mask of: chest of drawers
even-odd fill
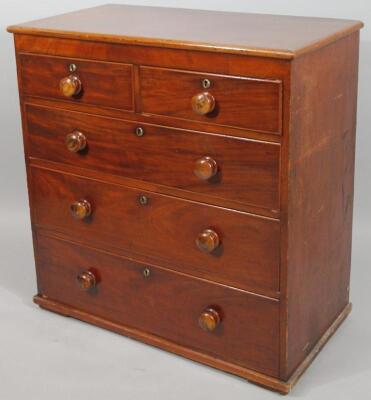
[[[286,394],[350,311],[349,290],[359,34],[362,24],[355,21],[212,12],[109,5],[10,27],[14,34],[38,288],[34,301],[41,307],[112,330],[234,374]]]

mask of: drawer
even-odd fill
[[[66,100],[72,102],[89,104],[132,111],[133,107],[132,66],[125,64],[74,59],[25,54],[21,54],[19,58],[21,86],[22,93],[27,95]],[[71,72],[73,66],[77,67],[75,71]],[[60,90],[62,84],[64,91]]]
[[[279,221],[172,197],[70,175],[32,167],[32,199],[34,223],[45,228],[58,231],[77,241],[112,248],[124,253],[148,257],[164,264],[170,264],[174,269],[223,283],[277,297],[279,277]],[[71,213],[71,204],[75,214],[75,219]]]
[[[170,128],[88,115],[80,113],[27,105],[26,110],[27,129],[29,134],[29,156],[92,169],[212,196],[216,199],[225,199],[253,206],[277,211],[279,207],[279,170],[280,148],[279,144],[273,144]],[[75,132],[83,135],[84,141],[79,144]],[[65,142],[69,138],[69,143],[76,146],[69,151]],[[140,137],[135,133],[137,128],[143,128],[139,133]]]
[[[147,332],[218,358],[238,364],[274,376],[278,375],[278,316],[279,312],[278,301],[252,295],[242,291],[230,289],[224,286],[210,283],[150,265],[144,265],[124,258],[116,257],[38,234],[37,264],[39,292],[49,298],[102,318]],[[203,330],[200,325],[211,314],[204,312],[210,308],[215,311],[208,326],[210,330]]]
[[[141,96],[142,113],[155,114],[198,121],[210,124],[216,124],[269,133],[279,134],[281,130],[282,107],[281,102],[282,83],[278,80],[267,80],[202,73],[191,72],[150,67],[140,67]]]

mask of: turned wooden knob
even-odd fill
[[[193,96],[192,101],[192,107],[193,111],[200,115],[205,115],[212,112],[214,110],[215,106],[215,98],[208,92],[203,92]]]
[[[79,94],[82,88],[82,84],[79,78],[75,75],[69,75],[69,76],[62,79],[61,78],[60,84],[60,88],[61,92],[64,96],[69,97],[75,96]]]
[[[210,229],[205,229],[205,230],[201,232],[198,236],[196,240],[197,247],[202,251],[207,253],[211,253],[212,252],[219,246],[220,242],[219,236],[214,230]]]
[[[221,320],[219,313],[215,309],[211,308],[208,308],[202,312],[199,318],[198,323],[199,321],[199,326],[204,330],[208,332],[211,332],[215,330],[219,324],[220,324]]]
[[[79,285],[82,290],[86,290],[86,291],[95,287],[97,283],[97,280],[94,274],[90,271],[84,271],[77,276],[77,280]]]
[[[76,131],[75,131],[71,133],[69,133],[66,137],[65,142],[67,149],[71,152],[77,153],[85,148],[87,144],[87,140],[84,134],[80,132]]]
[[[91,204],[86,200],[82,199],[72,203],[70,206],[70,210],[73,217],[77,219],[83,219],[91,215]]]
[[[210,157],[206,156],[196,161],[194,169],[194,172],[197,177],[203,180],[208,180],[214,176],[215,176],[218,170],[218,167],[216,161]]]

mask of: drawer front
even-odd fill
[[[209,124],[217,124],[270,133],[280,134],[281,130],[281,118],[282,114],[281,105],[281,81],[256,79],[190,72],[150,67],[140,67],[141,101],[142,112],[150,114],[156,114],[199,121]]]
[[[29,137],[29,153],[34,157],[93,169],[199,193],[271,210],[279,210],[278,177],[280,150],[279,145],[193,132],[119,120],[93,116],[69,111],[57,110],[27,105],[26,110],[26,118]],[[65,142],[76,131],[82,133],[86,139],[83,148],[79,151],[69,151]],[[137,128],[142,128],[143,132],[139,130],[139,136],[135,133]]]
[[[274,220],[203,204],[117,185],[103,183],[93,180],[36,168],[32,168],[32,198],[34,222],[39,226],[59,231],[80,242],[112,247],[128,254],[141,255],[157,260],[164,261],[180,271],[273,296],[277,296],[279,276],[279,222]],[[90,208],[91,216],[82,218],[86,212]],[[72,217],[70,207],[73,203],[74,216],[82,219]]]
[[[53,57],[25,54],[21,54],[19,57],[21,80],[21,89],[23,93],[27,95],[66,100],[72,102],[89,104],[112,108],[128,110],[133,110],[132,66],[124,64],[105,62],[80,60],[57,57]],[[71,72],[70,67],[76,65],[76,71]],[[71,77],[76,86],[69,81],[64,80]],[[65,92],[62,92],[61,85],[63,79],[63,86]]]
[[[81,247],[62,241],[38,235],[38,274],[39,292],[55,300],[100,317],[154,334],[178,344],[192,348],[215,357],[275,376],[278,374],[278,301],[271,300],[203,281],[159,268],[142,264]],[[209,331],[201,329],[198,320],[204,321],[202,316],[207,308],[211,308],[217,312]]]

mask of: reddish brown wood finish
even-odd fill
[[[279,207],[278,198],[279,163],[280,149],[278,145],[245,140],[241,140],[146,124],[140,124],[127,121],[97,117],[80,113],[26,105],[27,128],[29,133],[30,155],[32,157],[64,163],[120,175],[199,193],[203,193],[218,199],[228,199],[237,202],[278,211]],[[197,161],[205,156],[211,156],[217,163],[218,173],[209,180],[200,179],[194,173]],[[76,129],[85,135],[88,144],[86,149],[78,153],[71,153],[65,146],[65,137]],[[137,127],[143,127],[143,136],[138,137],[135,133]]]
[[[287,325],[286,362],[282,367],[282,378],[287,379],[311,351],[321,337],[349,302],[349,286],[351,251],[356,113],[359,32],[316,52],[294,61],[292,68],[293,85],[292,92],[291,126],[289,150],[288,195],[288,231],[287,265],[283,266],[287,271]]]
[[[208,11],[172,8],[141,7],[113,4],[91,8],[14,26],[7,28],[11,32],[56,37],[68,37],[81,40],[134,44],[158,47],[179,48],[200,51],[244,54],[276,58],[291,58],[314,50],[358,30],[364,25],[360,22],[348,20],[255,14]]]
[[[148,25],[134,23],[129,36],[125,36],[126,25],[112,26],[112,32],[88,32],[96,24],[95,17],[106,27],[108,14],[116,7],[108,6],[101,15],[94,10],[11,28],[15,36],[27,168],[39,290],[35,302],[45,308],[111,329],[287,393],[350,311],[349,288],[358,48],[358,31],[362,24],[354,21],[296,19],[291,17],[214,15],[211,20],[227,20],[224,45],[218,33],[205,44],[198,41],[212,33],[195,29],[189,42],[166,23],[155,29],[149,25],[153,38],[135,37],[135,31]],[[198,306],[192,317],[193,326],[188,334],[188,322],[168,324],[157,310],[154,316],[136,315],[137,271],[141,290],[156,281],[145,300],[159,306],[159,310],[178,310],[179,303]],[[71,73],[67,68],[72,61],[87,68],[81,79],[91,96],[67,98],[59,93],[59,80]],[[213,295],[227,303],[228,315],[234,315],[233,329],[212,348],[196,335],[216,335],[228,320],[210,302],[196,303]],[[86,131],[87,146],[72,152],[66,148],[66,136],[81,127]],[[92,216],[76,221],[70,214],[70,203],[86,200],[92,204]],[[211,230],[218,236],[217,244],[208,254],[198,250],[196,239]],[[132,295],[127,299],[131,321],[119,320],[121,308],[120,282],[126,282]],[[94,276],[96,289],[81,290],[77,284],[69,286],[71,272],[83,285]],[[112,282],[103,299],[94,297],[95,304],[87,305],[84,297],[99,293],[105,281]],[[83,32],[71,32],[71,20],[87,14]],[[249,37],[249,43],[226,45],[239,35],[240,21],[244,21],[243,37]],[[188,20],[183,11],[163,10],[160,15],[178,15],[179,22]],[[207,156],[215,161],[201,171],[198,163]],[[198,324],[205,313],[204,327],[213,327],[213,332],[203,332]],[[254,332],[247,347],[245,334],[253,326]],[[192,111],[192,96],[203,101]],[[113,298],[118,310],[113,313],[107,302]],[[101,281],[97,268],[111,277]],[[137,126],[145,130],[139,138],[134,133]],[[156,294],[164,293],[164,307]],[[133,8],[133,16],[145,10]],[[73,261],[70,265],[63,257],[64,253]],[[59,298],[46,297],[49,290]],[[280,27],[273,36],[271,26]],[[161,37],[164,28],[170,37]],[[70,143],[70,149],[82,143]],[[189,13],[196,18],[206,15]],[[33,68],[23,68],[30,61]],[[270,42],[274,48],[262,46]]]
[[[28,95],[52,98],[101,106],[129,110],[133,110],[132,66],[124,64],[92,61],[58,57],[45,57],[41,55],[20,54],[19,59],[21,74],[23,93]],[[81,89],[76,96],[67,97],[60,91],[60,81],[71,74],[69,68],[71,64],[76,65],[77,70],[73,73],[81,82]]]
[[[274,376],[278,375],[278,302],[273,300],[230,289],[224,286],[213,284],[181,274],[170,272],[152,265],[143,265],[123,258],[119,258],[50,238],[38,236],[39,291],[50,298],[89,313],[160,336],[218,358]],[[198,321],[200,314],[209,306],[218,309],[221,316],[220,323],[213,332],[206,332],[200,328]],[[76,277],[88,267],[98,277],[99,283],[89,291],[82,291]],[[147,277],[143,277],[143,270],[148,267],[151,274]]]
[[[106,43],[60,39],[23,35],[16,35],[15,40],[18,53],[33,53],[74,58],[94,59],[129,64],[141,64],[158,66],[168,68],[185,69],[191,71],[207,71],[213,73],[241,76],[260,79],[289,80],[290,62],[283,60],[254,57],[247,57],[231,54],[226,54],[195,52],[191,52],[184,50],[165,49],[137,46],[128,46]],[[79,102],[68,101],[62,104],[64,108],[97,114],[130,119],[137,121],[149,122],[194,130],[200,130],[200,123],[194,121],[155,115],[148,116],[141,113],[134,113],[123,110],[104,108]],[[275,142],[280,142],[279,135],[275,135],[242,130],[238,128],[228,127],[228,131],[231,135]],[[225,134],[227,127],[206,123],[201,125],[203,131]],[[61,105],[50,99],[32,98],[32,103],[36,102],[53,107]],[[134,76],[137,85],[136,89],[139,93],[139,81],[138,76]],[[27,96],[22,96],[28,101]]]
[[[205,278],[275,297],[278,297],[279,255],[279,223],[273,220],[157,194],[59,173],[33,168],[32,173],[34,210],[34,223],[38,226],[62,232],[72,239],[83,243],[119,249],[137,257],[147,255],[169,267]],[[203,230],[209,228],[214,230],[219,234],[220,242],[218,249],[211,254],[200,251],[196,244],[197,237]],[[92,206],[91,217],[83,221],[74,219],[70,214],[70,203],[85,198]],[[143,205],[139,202],[141,194],[148,198],[147,204]]]
[[[203,71],[210,73],[270,79],[279,80],[289,72],[290,62],[286,60],[256,57],[248,57],[238,54],[224,54],[209,52],[191,52],[185,49],[155,48],[150,46],[122,45],[111,43],[104,43],[97,41],[87,41],[29,35],[15,34],[15,40],[16,48],[19,53],[48,55],[53,56],[60,56],[77,59],[99,60],[129,64],[152,66],[174,69],[182,69],[186,71]]]
[[[351,302],[349,303],[317,343],[311,352],[291,376],[289,380],[285,381],[224,360],[205,354],[205,352],[196,350],[143,331],[107,320],[106,318],[99,317],[53,300],[41,295],[35,295],[34,302],[44,309],[66,316],[72,317],[111,331],[139,340],[143,342],[205,364],[218,369],[234,374],[260,386],[268,388],[279,392],[282,394],[288,394],[308,367],[317,356],[323,347],[337,330],[342,323],[349,314],[352,308]]]
[[[225,125],[266,132],[275,133],[281,133],[281,82],[217,75],[211,75],[206,72],[200,73],[149,67],[140,67],[140,76],[141,112],[149,114],[169,115],[173,117],[194,120],[203,123]],[[201,115],[192,109],[192,98],[199,93],[209,92],[215,100],[215,105],[210,112]],[[211,84],[207,90],[201,85],[204,79],[208,79]]]

